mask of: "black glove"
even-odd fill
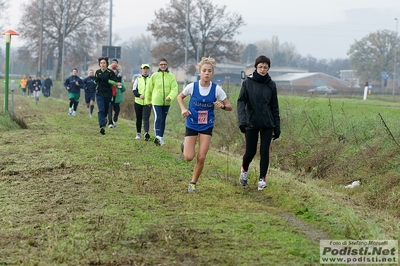
[[[275,140],[279,138],[280,136],[280,134],[274,134],[272,137],[273,140]]]
[[[246,125],[240,125],[239,127],[241,132],[244,133],[246,132]]]

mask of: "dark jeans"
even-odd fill
[[[153,108],[155,115],[154,128],[156,136],[163,137],[165,129],[166,124],[166,120],[170,106],[154,106],[153,104]]]
[[[100,128],[103,127],[105,127],[107,123],[107,118],[106,118],[109,108],[111,100],[112,97],[105,97],[97,95],[96,96],[96,100],[98,108],[98,119]]]
[[[46,88],[43,88],[42,92],[44,97],[46,97],[46,98],[50,97],[50,89]]]
[[[135,102],[134,105],[134,107],[136,115],[136,125],[137,133],[141,133],[142,122],[143,120],[144,132],[149,132],[149,120],[151,112],[151,107],[147,105],[141,105]]]
[[[114,121],[116,123],[118,120],[119,115],[120,111],[120,103],[116,103],[113,101],[111,101],[109,106],[108,117],[108,122],[109,124],[113,124]],[[114,110],[114,115],[112,114],[113,112]]]
[[[242,166],[245,171],[248,171],[249,166],[253,159],[256,154],[257,149],[258,137],[260,135],[261,142],[260,145],[260,178],[264,178],[267,174],[269,165],[269,153],[271,141],[272,140],[273,128],[268,128],[259,130],[258,129],[246,130],[245,134],[246,148],[245,153],[243,156]]]

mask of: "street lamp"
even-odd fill
[[[11,29],[10,29],[6,31],[1,34],[5,35],[6,47],[6,52],[5,57],[6,55],[5,62],[5,90],[4,107],[4,111],[5,113],[8,112],[8,104],[9,84],[9,76],[10,54],[10,50],[11,36],[14,35],[18,36],[19,34],[13,30]]]
[[[394,65],[393,82],[393,97],[395,93],[396,77],[396,71],[397,71],[396,67],[397,61],[396,63],[397,59],[397,43],[398,27],[398,20],[399,19],[395,18],[396,24],[396,35],[395,40],[394,53],[395,51],[394,56]]]

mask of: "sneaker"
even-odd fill
[[[246,172],[241,172],[240,176],[239,181],[242,186],[246,186],[248,182],[248,172],[244,171]]]
[[[72,108],[69,108],[68,114],[71,115],[72,115]]]
[[[72,114],[72,116],[76,116],[76,111],[73,111]]]
[[[157,136],[156,137],[154,140],[154,142],[156,146],[160,146],[161,145],[160,140],[159,138],[161,137]]]
[[[184,142],[183,140],[180,146],[180,148],[183,154],[184,151]]]
[[[109,128],[113,128],[115,126],[113,124],[109,124]]]
[[[105,131],[104,127],[101,127],[100,132],[102,135],[105,135]]]
[[[258,189],[259,191],[262,190],[267,187],[267,185],[265,181],[261,179],[260,180],[258,183]]]
[[[164,138],[165,137],[160,137],[160,144],[161,146],[165,145]]]
[[[141,133],[137,133],[135,138],[136,140],[140,140],[141,136]]]
[[[189,193],[193,193],[197,192],[196,185],[197,184],[190,183],[188,187],[188,191]]]
[[[147,132],[145,132],[144,136],[144,140],[147,141],[150,139],[150,134]]]
[[[113,122],[113,127],[116,128],[117,126],[116,122]]]
[[[93,116],[93,114],[90,114],[90,118],[94,117]]]

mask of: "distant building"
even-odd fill
[[[310,72],[306,69],[297,68],[293,67],[271,67],[271,68],[268,72],[272,79],[273,79],[278,76],[290,73],[306,73]],[[246,71],[245,69],[246,75],[249,75],[253,73],[255,69],[254,66],[254,64],[249,64],[247,65],[246,66]]]
[[[348,87],[349,83],[348,82],[332,76],[319,72],[312,73],[290,73],[278,76],[272,79],[279,85],[290,88],[294,86],[305,87],[315,87],[325,85],[331,86],[335,88]]]
[[[217,63],[216,66],[214,73],[213,80],[214,81],[218,83],[224,83],[228,81],[231,83],[239,83],[242,81],[241,78],[241,72],[246,70],[244,69],[247,67],[243,64],[233,63]]]
[[[349,83],[349,87],[360,88],[359,82],[359,78],[356,75],[355,71],[353,70],[340,70],[339,73],[340,79],[347,81]]]

